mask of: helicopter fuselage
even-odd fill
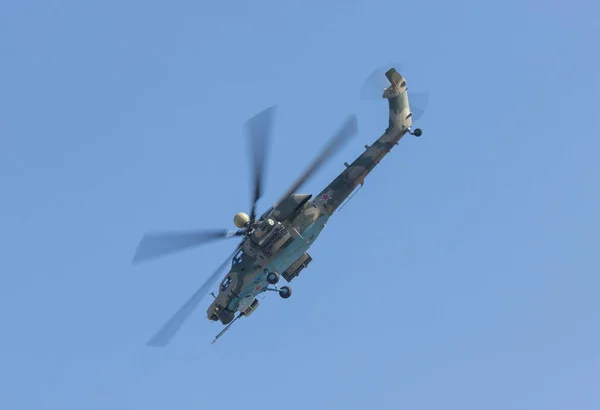
[[[351,164],[345,164],[346,168],[322,191],[315,197],[305,194],[294,194],[261,217],[259,227],[245,239],[243,246],[233,260],[231,268],[219,286],[219,293],[207,311],[207,318],[227,324],[235,318],[236,311],[248,317],[258,306],[257,294],[273,289],[281,276],[289,283],[313,260],[306,252],[321,233],[330,217],[358,186],[363,184],[365,178],[401,139],[407,132],[420,137],[422,131],[411,132],[412,121],[405,79],[393,69],[386,74],[392,85],[382,93],[389,103],[389,125],[384,134],[370,146],[365,146],[365,151]],[[279,292],[283,298],[289,297],[291,290],[286,286],[288,293]]]

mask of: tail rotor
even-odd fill
[[[383,98],[383,94],[386,88],[390,87],[390,84],[386,77],[385,73],[392,67],[396,69],[401,75],[404,75],[404,63],[393,62],[379,67],[372,72],[366,79],[361,89],[361,100],[366,101],[378,101]],[[413,120],[419,120],[424,114],[429,102],[430,94],[428,91],[412,91],[409,85],[407,88]],[[410,76],[407,81],[410,86],[411,83]]]

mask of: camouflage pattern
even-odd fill
[[[386,76],[391,84],[383,93],[382,97],[388,100],[389,108],[389,124],[383,135],[370,146],[365,146],[366,150],[336,178],[315,197],[309,194],[293,194],[274,208],[270,209],[261,217],[262,223],[259,229],[246,240],[240,251],[233,260],[231,269],[219,286],[219,293],[207,311],[207,318],[227,324],[234,319],[236,310],[248,317],[258,306],[257,295],[274,286],[268,282],[267,277],[270,272],[275,272],[288,282],[294,279],[312,260],[307,251],[326,225],[328,219],[358,186],[363,184],[366,177],[412,127],[412,121],[405,79],[393,68],[386,72]]]
[[[390,151],[410,129],[412,125],[412,116],[408,100],[408,94],[406,90],[406,83],[404,79],[394,68],[385,73],[392,86],[385,90],[382,97],[388,99],[389,107],[389,125],[384,134],[370,146],[366,144],[364,152],[324,189],[319,194],[316,199],[322,208],[322,212],[331,215],[358,186],[363,184],[365,178]]]

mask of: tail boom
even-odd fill
[[[366,150],[351,164],[346,164],[346,169],[319,194],[313,200],[321,205],[324,212],[331,215],[358,186],[364,184],[364,179],[391,150],[406,133],[411,133],[412,121],[412,114],[410,108],[405,79],[392,67],[385,74],[391,84],[383,93],[382,97],[388,99],[389,109],[389,125],[385,131],[371,146],[365,145]],[[415,130],[415,135],[421,135],[420,130]]]

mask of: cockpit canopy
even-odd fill
[[[240,250],[239,252],[235,254],[235,255],[232,259],[232,267],[236,267],[238,265],[242,262],[242,258],[244,253],[243,250]]]
[[[222,282],[220,287],[220,291],[223,292],[229,287],[233,279],[232,278],[229,274]]]

